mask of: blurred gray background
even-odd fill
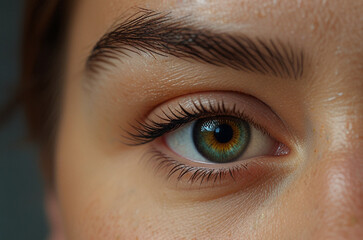
[[[44,216],[41,178],[36,164],[37,152],[35,147],[25,141],[25,127],[22,113],[19,111],[12,117],[10,122],[0,128],[0,240],[31,240],[46,239],[47,230]],[[19,62],[22,18],[23,12],[23,0],[0,0],[0,102],[0,106],[2,106],[14,87],[19,78]]]

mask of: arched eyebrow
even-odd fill
[[[288,43],[284,43],[279,40],[252,38],[242,34],[221,33],[199,27],[189,21],[188,17],[182,18],[174,18],[170,13],[158,12],[146,9],[139,9],[139,11],[119,24],[101,38],[94,47],[86,63],[86,70],[90,72],[96,72],[104,69],[105,64],[109,64],[114,65],[113,60],[128,56],[130,52],[139,53],[148,53],[153,55],[166,56],[171,55],[186,60],[194,60],[200,62],[222,67],[229,67],[238,70],[255,73],[270,75],[278,77],[299,79],[303,76],[304,70],[304,54],[303,50],[294,48]]]

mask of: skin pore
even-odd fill
[[[320,1],[184,0],[163,1],[159,0],[130,1],[118,0],[78,0],[75,5],[74,14],[70,24],[61,117],[58,132],[55,161],[56,196],[58,200],[66,239],[318,239],[337,238],[358,239],[363,233],[363,143],[362,139],[363,129],[363,45],[362,1]],[[223,165],[192,162],[174,151],[166,143],[171,131],[149,143],[137,145],[127,145],[127,137],[138,132],[134,126],[149,119],[162,122],[159,116],[165,113],[170,116],[182,107],[193,112],[193,103],[199,105],[224,102],[227,109],[235,108],[252,120],[264,134],[285,148],[281,154],[263,154]],[[174,44],[181,31],[176,35],[166,34],[167,44],[162,46],[151,38],[149,48],[145,41],[135,45],[136,36],[129,33],[120,43],[120,37],[116,38],[116,47],[128,47],[90,60],[94,48],[104,35],[142,15],[144,10],[172,18],[164,24],[178,22],[177,26],[192,28],[195,33],[209,33],[208,37],[198,43],[203,44],[213,36],[235,36],[239,41],[247,37],[263,49],[259,52],[272,62],[268,63],[255,51],[248,56],[250,64],[241,56],[230,59],[237,53],[226,54],[226,46],[217,49],[224,58],[197,45],[185,56],[171,53],[181,45]],[[187,165],[221,172],[221,180],[210,181],[207,175],[191,181],[194,172],[189,172],[179,179],[180,171],[168,177],[170,166],[159,167],[160,158]],[[297,56],[293,66],[303,68],[298,74],[278,74],[284,70],[258,39],[274,50],[271,40],[278,43],[273,56]],[[225,170],[238,166],[242,166],[232,176]],[[207,56],[203,59],[189,56],[197,51]],[[208,57],[226,64],[208,63]],[[232,67],[237,60],[246,67]],[[269,66],[274,66],[276,74],[266,70]],[[261,70],[247,70],[253,65]],[[199,39],[191,36],[193,44]],[[179,51],[184,54],[187,47]]]

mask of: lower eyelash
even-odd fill
[[[241,174],[248,171],[247,164],[240,164],[231,168],[226,168],[216,169],[201,167],[194,167],[186,165],[175,160],[169,157],[161,152],[154,149],[146,153],[152,156],[148,160],[155,162],[158,162],[155,168],[156,173],[163,169],[168,169],[167,179],[170,179],[172,176],[177,175],[177,180],[179,181],[186,177],[187,177],[187,182],[193,184],[199,183],[200,186],[204,183],[211,182],[214,184],[218,182],[218,180],[220,184],[224,179],[228,177],[235,181],[236,181],[236,175]]]

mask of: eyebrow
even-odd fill
[[[291,78],[298,79],[302,77],[304,72],[304,54],[303,50],[294,48],[288,43],[284,43],[278,39],[274,40],[270,39],[253,38],[243,34],[219,33],[201,27],[197,27],[190,21],[188,17],[180,18],[174,18],[171,13],[159,12],[140,8],[137,12],[116,26],[99,40],[92,50],[86,62],[86,70],[90,72],[95,72],[105,69],[105,65],[111,65],[116,66],[113,60],[119,60],[123,56],[130,56],[129,53],[147,53],[166,57],[171,55],[186,60],[194,60],[200,62],[222,67],[226,67],[247,72],[256,73],[284,78]]]

